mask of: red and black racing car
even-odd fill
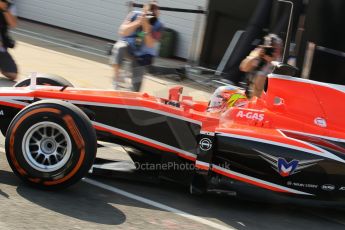
[[[6,137],[6,153],[8,161],[14,172],[26,182],[37,187],[53,189],[63,188],[76,182],[86,175],[92,166],[96,157],[97,141],[113,142],[130,148],[129,154],[135,162],[161,164],[169,163],[179,166],[169,170],[158,170],[157,177],[190,186],[192,193],[199,193],[213,191],[241,194],[304,198],[312,200],[342,201],[345,197],[345,107],[342,103],[345,99],[345,87],[281,75],[276,73],[269,76],[268,90],[262,98],[256,98],[226,107],[218,111],[210,109],[209,102],[200,102],[181,95],[182,88],[176,87],[170,90],[168,98],[160,98],[144,93],[140,93],[73,88],[66,80],[55,77],[37,76],[37,87],[30,86],[30,79],[23,80],[13,88],[0,88],[0,129]],[[227,99],[235,95],[237,99],[242,98],[238,91],[229,94]]]

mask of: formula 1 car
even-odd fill
[[[159,178],[190,186],[191,193],[213,192],[235,194],[263,195],[293,198],[304,198],[308,200],[342,201],[345,197],[345,107],[342,103],[345,99],[345,86],[322,83],[279,74],[279,68],[269,76],[268,88],[263,98],[253,98],[243,107],[232,107],[221,113],[208,112],[208,102],[195,101],[190,97],[182,96],[182,87],[175,87],[169,90],[169,98],[160,98],[142,93],[73,88],[69,82],[63,79],[41,75],[36,77],[37,87],[27,79],[19,83],[13,88],[0,88],[0,129],[6,137],[6,153],[8,161],[15,174],[28,183],[37,187],[52,189],[64,188],[76,182],[86,175],[92,166],[96,156],[97,140],[120,144],[129,148],[129,154],[138,167],[153,164]]]

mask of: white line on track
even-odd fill
[[[38,36],[47,38],[53,40],[58,41],[69,44],[76,46],[83,47],[88,49],[97,51],[102,52],[103,52],[104,54],[105,50],[101,50],[96,48],[81,44],[72,42],[70,41],[58,38],[57,38],[43,34],[30,31],[23,29],[18,28],[13,31],[17,33],[18,34],[23,35],[23,34],[18,32],[18,31],[34,35],[38,35]]]
[[[103,189],[112,192],[126,197],[146,204],[160,209],[166,211],[170,212],[183,217],[197,222],[215,229],[224,230],[237,230],[236,228],[229,226],[225,226],[208,220],[191,214],[185,212],[171,207],[152,200],[133,194],[117,188],[112,186],[110,186],[92,179],[87,178],[83,178],[84,182],[89,184]],[[4,148],[0,147],[0,151],[5,152]]]
[[[84,178],[83,181],[87,183],[103,189],[112,192],[126,197],[146,204],[160,209],[166,211],[170,212],[188,219],[195,221],[204,225],[206,225],[215,229],[224,230],[235,230],[235,228],[222,225],[208,220],[191,214],[185,212],[171,207],[152,200],[139,196],[111,186],[105,184],[88,178]]]
[[[40,38],[38,37],[25,34],[14,31],[12,31],[12,33],[17,34],[22,36],[32,38],[41,41],[45,42],[59,46],[74,50],[85,53],[94,55],[100,57],[104,58],[108,58],[108,56],[99,54],[92,52],[77,48],[69,46],[70,45],[66,45],[59,43],[55,42],[45,39]]]

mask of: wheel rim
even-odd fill
[[[57,170],[63,167],[69,159],[71,155],[72,149],[72,145],[70,137],[66,130],[61,126],[55,123],[51,122],[40,122],[31,127],[27,131],[24,136],[22,145],[22,149],[25,159],[30,166],[39,171],[44,172],[52,172]]]

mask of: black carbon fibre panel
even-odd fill
[[[331,196],[337,199],[345,197],[345,163],[340,162],[323,156],[295,149],[271,144],[258,141],[242,139],[226,136],[216,135],[217,148],[216,155],[212,163],[221,167],[225,166],[230,170],[261,180],[282,186],[316,195],[322,199],[327,199]],[[345,156],[334,151],[328,151],[343,160]],[[286,174],[281,176],[281,170],[285,170]],[[308,164],[303,162],[309,162],[314,160],[316,161]],[[328,185],[333,190],[327,190]]]
[[[200,125],[176,118],[163,115],[152,112],[133,109],[118,108],[97,106],[84,106],[94,112],[94,117],[96,122],[122,130],[134,134],[180,149],[193,153],[196,153],[197,143],[197,136],[200,132]]]

